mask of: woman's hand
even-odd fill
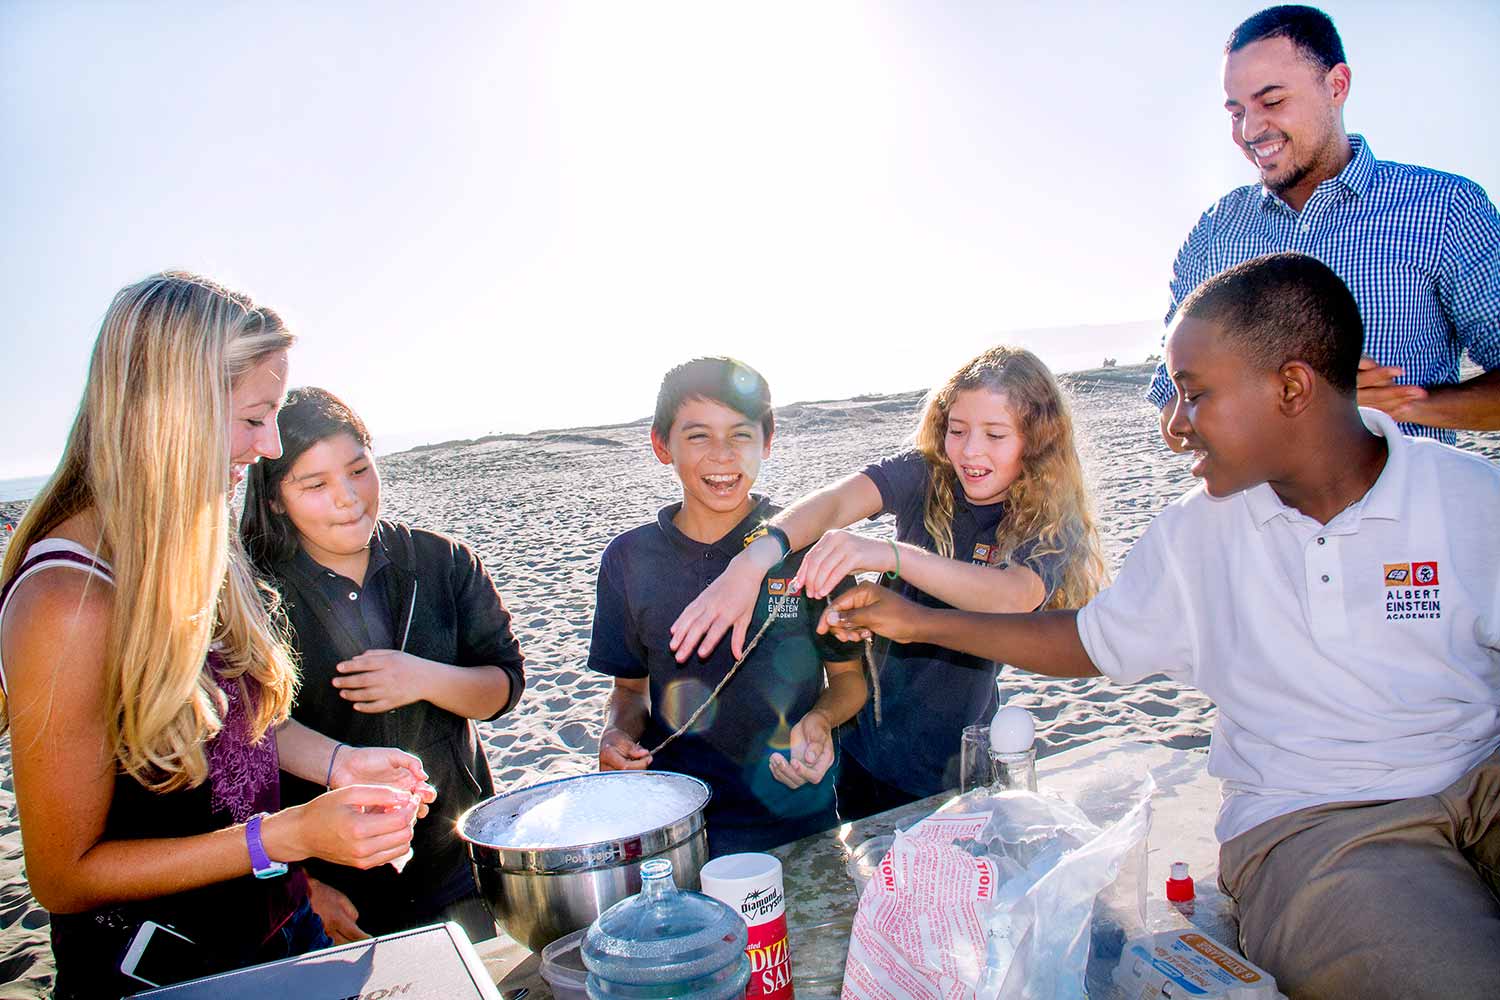
[[[635,740],[617,728],[606,728],[601,736],[599,750],[599,771],[624,770],[643,770],[649,768],[653,756]]]
[[[817,631],[822,634],[832,631],[842,641],[858,641],[874,633],[902,643],[918,641],[917,630],[924,609],[885,588],[866,581],[834,598],[819,620]]]
[[[780,560],[780,545],[774,538],[762,537],[735,557],[722,574],[683,610],[671,627],[670,645],[679,663],[685,662],[695,651],[700,658],[709,656],[727,631],[732,630],[731,651],[736,659],[742,658],[748,629],[766,572]],[[773,554],[776,558],[774,562],[765,563]]]
[[[862,535],[843,529],[827,531],[812,547],[804,558],[793,585],[794,589],[803,588],[810,599],[821,599],[827,596],[841,580],[858,572],[870,571],[883,573],[896,571],[895,551],[891,542]]]
[[[370,650],[337,665],[338,675],[331,682],[342,698],[352,702],[355,711],[372,714],[389,711],[425,699],[430,663],[420,658],[397,650]]]
[[[329,777],[329,789],[338,789],[355,785],[384,785],[415,795],[418,802],[418,816],[426,816],[429,804],[436,799],[436,790],[427,780],[427,775],[419,759],[411,754],[395,748],[375,747],[354,747],[340,744],[337,749]]]
[[[835,758],[832,730],[828,717],[820,710],[812,709],[791,729],[788,755],[772,754],[769,761],[773,777],[782,784],[794,789],[806,784],[817,784],[822,780]]]
[[[409,850],[420,800],[417,794],[382,785],[355,784],[331,790],[302,805],[291,807],[269,817],[262,823],[262,836],[266,853],[273,861],[294,862],[313,857],[365,870],[394,861]]]
[[[340,891],[308,875],[309,899],[312,909],[319,915],[325,930],[336,944],[342,944],[371,937],[357,925],[358,912],[347,896]]]

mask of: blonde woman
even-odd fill
[[[121,997],[169,975],[174,979],[278,958],[327,944],[296,863],[313,856],[367,868],[397,860],[407,851],[414,819],[433,795],[416,758],[392,749],[343,747],[287,719],[297,677],[229,525],[229,496],[249,465],[280,450],[275,421],[285,392],[290,335],[277,314],[201,277],[167,272],[118,292],[103,321],[79,412],[59,468],[21,520],[0,571],[0,724],[9,728],[28,879],[34,896],[50,913],[58,998]],[[278,768],[334,789],[299,807],[278,811]],[[180,945],[164,973],[152,960],[168,940]]]
[[[992,612],[1016,612],[1080,606],[1097,592],[1105,574],[1067,405],[1050,371],[1030,351],[998,346],[974,358],[928,396],[909,452],[888,458],[799,501],[771,520],[769,534],[748,546],[673,624],[671,643],[679,661],[711,651],[728,631],[738,656],[761,578],[784,553],[815,542],[794,582],[814,598],[826,597],[839,579],[861,571],[882,572],[900,594],[930,606]],[[877,646],[882,720],[876,725],[873,698],[842,736],[843,761],[837,793],[841,817],[849,821],[957,786],[961,729],[986,718],[994,709],[996,663],[932,646],[887,644]],[[888,513],[896,518],[896,541],[879,540],[840,529],[860,520]]]

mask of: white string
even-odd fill
[[[742,656],[736,661],[698,709],[693,712],[687,720],[649,753],[653,757],[660,753],[663,749],[691,728],[726,686],[749,656],[774,620],[774,615],[769,615],[746,647]],[[874,699],[874,715],[877,726],[881,721],[881,696],[877,666],[874,659],[872,638],[865,638],[863,645],[864,660],[869,670]]]

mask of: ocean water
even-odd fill
[[[32,499],[45,483],[48,476],[36,476],[11,479],[0,479],[0,502],[7,501],[20,501]]]

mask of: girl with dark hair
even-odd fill
[[[474,941],[495,936],[493,918],[480,895],[455,822],[463,811],[494,792],[493,780],[472,719],[494,719],[513,708],[524,687],[523,658],[500,595],[474,551],[453,539],[380,518],[380,481],[366,425],[343,402],[320,388],[291,391],[281,412],[282,455],[255,465],[249,479],[240,533],[255,568],[280,591],[303,674],[291,715],[349,745],[389,744],[420,756],[439,797],[430,815],[417,823],[407,867],[364,871],[333,864],[310,865],[312,903],[335,941],[350,940],[444,920],[456,920]],[[286,794],[294,800],[314,789],[290,782]]]

